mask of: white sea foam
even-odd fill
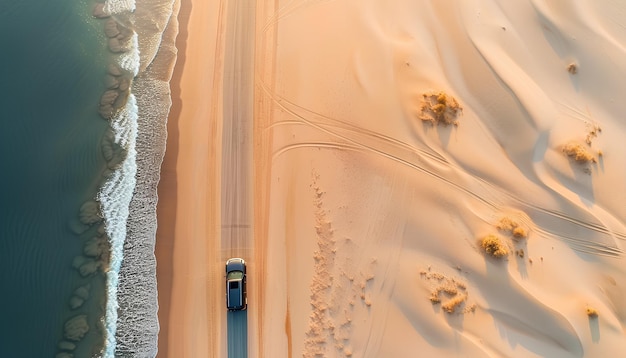
[[[126,158],[118,168],[112,172],[99,192],[98,196],[105,221],[106,233],[109,239],[111,252],[109,269],[106,274],[107,290],[107,295],[105,315],[105,346],[104,357],[114,357],[116,342],[115,337],[118,312],[117,289],[119,280],[118,276],[123,258],[123,248],[126,237],[126,226],[129,213],[129,205],[135,188],[136,180],[135,176],[137,171],[135,142],[137,135],[137,124],[138,110],[135,97],[131,93],[125,106],[116,117],[110,121],[115,135],[115,142],[125,150],[127,154]]]
[[[134,0],[108,0],[105,2],[104,11],[107,13],[112,15],[117,14],[127,13],[134,12],[136,8],[136,4]]]
[[[136,77],[139,72],[140,60],[139,43],[138,34],[134,32],[130,40],[131,42],[131,47],[130,51],[122,53],[119,57],[119,64],[121,68],[129,72]]]
[[[131,40],[132,50],[117,55],[117,62],[121,68],[135,76],[128,101],[122,111],[111,122],[115,142],[127,153],[125,160],[110,176],[99,192],[99,198],[111,249],[110,267],[107,273],[107,299],[105,318],[105,338],[104,357],[155,357],[157,350],[157,339],[159,327],[157,317],[156,261],[154,255],[154,247],[156,235],[156,193],[165,147],[167,117],[171,103],[169,83],[161,80],[163,74],[156,73],[149,66],[157,52],[164,29],[172,14],[174,0],[137,0],[106,0],[105,11],[125,24],[131,24],[134,31]],[[141,58],[140,53],[144,52],[149,59]],[[172,38],[167,45],[173,47]],[[153,24],[165,21],[158,26]]]
[[[137,151],[137,184],[130,206],[130,213],[127,223],[127,234],[124,249],[124,260],[120,269],[117,299],[120,307],[117,319],[116,346],[116,356],[153,357],[157,354],[157,340],[159,328],[157,316],[158,304],[156,286],[156,263],[154,253],[156,230],[156,207],[157,201],[156,190],[159,179],[159,165],[162,161],[165,148],[166,126],[164,119],[167,115],[170,104],[168,83],[150,78],[142,75],[134,83],[133,91],[136,91],[139,111],[139,128],[136,145]]]

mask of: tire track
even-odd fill
[[[284,106],[280,102],[276,102],[281,108],[297,118],[301,119],[301,122],[332,136],[357,147],[361,148],[366,151],[386,158],[397,162],[412,168],[423,173],[436,178],[473,197],[479,201],[491,207],[496,208],[499,206],[494,202],[483,197],[451,181],[444,177],[413,162],[409,159],[405,159],[382,150],[370,145],[363,144],[363,143],[344,135],[334,132],[323,125],[318,124],[291,110]],[[359,128],[352,133],[357,134],[364,134]],[[346,148],[345,144],[339,143],[337,144]],[[452,164],[446,163],[450,166]]]
[[[209,277],[213,278],[209,283],[206,296],[208,308],[206,313],[207,329],[207,341],[209,357],[215,358],[223,356],[227,353],[227,337],[220,333],[225,331],[227,318],[222,309],[222,291],[221,284],[222,280],[221,259],[221,232],[216,229],[207,244],[207,262],[209,266]],[[211,137],[216,143],[217,148],[221,148],[222,142],[221,130],[223,118],[219,116],[220,111],[218,106],[224,74],[223,73],[225,53],[225,42],[227,31],[227,7],[224,0],[219,0],[219,14],[217,18],[217,36],[214,49],[215,59],[213,70],[212,98],[210,108],[210,115],[212,120]],[[219,184],[214,184],[207,187],[207,197],[212,206],[210,210],[216,212],[219,207]],[[220,153],[213,149],[210,153],[210,167],[213,173],[218,173]],[[208,215],[208,223],[212,229],[220,226],[217,215]],[[213,179],[215,183],[219,180],[219,176],[214,174]]]
[[[623,250],[619,248],[600,243],[593,243],[567,235],[553,232],[536,227],[534,230],[542,235],[556,240],[560,239],[568,243],[573,248],[578,251],[594,255],[609,257],[618,257],[623,254]]]
[[[297,3],[293,0],[278,9],[274,14],[262,28],[263,33],[267,32],[268,30],[280,21],[285,18],[292,15],[297,11],[303,8],[315,5],[321,3],[334,1],[336,0],[305,0],[299,3]]]
[[[469,175],[462,168],[447,160],[443,156],[418,148],[376,132],[357,127],[344,121],[337,120],[309,110],[294,103],[265,91],[268,96],[283,110],[295,118],[296,120],[276,122],[272,126],[292,124],[301,124],[309,126],[338,139],[338,143],[334,144],[342,149],[353,150],[359,149],[392,160],[440,180],[460,191],[474,198],[495,210],[502,210],[505,206],[503,202],[485,198],[485,193],[479,194],[422,166],[414,161],[432,160],[441,165],[447,166],[472,180],[484,188],[489,192],[497,194],[521,206],[567,222],[576,226],[621,240],[626,240],[626,233],[612,231],[602,225],[581,220],[556,210],[548,209],[535,205],[512,194],[505,190],[494,185],[479,177]],[[623,251],[618,248],[589,242],[588,247],[595,248],[587,253],[604,252],[613,253],[609,255],[620,255]],[[364,139],[376,139],[376,145],[385,144],[390,147],[380,149],[373,145],[369,145],[357,140],[354,136],[360,136]],[[414,158],[406,159],[390,153],[391,149],[400,149]],[[323,121],[317,121],[311,120],[297,112],[302,111]],[[557,236],[569,242],[575,242],[565,236],[552,233],[551,237]],[[330,142],[318,142],[328,149],[334,145]],[[337,128],[348,132],[350,134],[340,134]],[[281,154],[286,150],[290,149],[283,148]]]

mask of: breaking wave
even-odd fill
[[[155,357],[157,350],[158,321],[157,316],[158,305],[154,248],[156,233],[156,190],[165,148],[167,117],[171,103],[169,82],[176,56],[163,56],[166,60],[160,60],[159,54],[163,41],[169,41],[166,51],[175,51],[173,44],[177,31],[175,0],[107,0],[94,6],[94,16],[107,20],[106,33],[114,62],[109,68],[109,78],[115,77],[109,96],[105,93],[100,103],[100,114],[111,122],[109,133],[103,141],[103,149],[109,169],[97,196],[105,225],[105,231],[110,247],[109,263],[106,269],[106,305],[104,321],[104,357]],[[124,75],[129,83],[128,90],[122,87]]]

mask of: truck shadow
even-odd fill
[[[248,342],[247,338],[248,326],[247,310],[241,311],[231,311],[227,312],[228,354],[228,358],[248,358]]]

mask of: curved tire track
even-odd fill
[[[307,109],[274,94],[264,91],[280,108],[294,117],[293,121],[274,122],[273,126],[296,124],[306,125],[338,139],[338,143],[326,142],[315,142],[326,148],[336,147],[343,149],[355,150],[359,149],[392,160],[440,180],[460,191],[472,197],[495,210],[501,210],[505,207],[504,202],[496,199],[497,195],[489,195],[495,199],[489,199],[486,195],[495,193],[521,206],[600,234],[621,240],[626,240],[626,233],[612,231],[603,225],[582,220],[565,214],[556,210],[540,207],[518,197],[501,188],[497,187],[481,178],[469,175],[460,167],[449,161],[442,156],[416,147],[385,135],[352,125],[348,122],[335,119]],[[620,255],[624,252],[620,248],[599,243],[587,242],[583,246],[582,241],[564,235],[542,230],[536,230],[541,233],[545,233],[552,238],[558,238],[570,244],[576,250],[592,254],[598,254],[612,256]],[[428,161],[433,161],[437,164],[450,167],[487,190],[483,193],[477,193],[425,167]],[[289,149],[307,146],[318,146],[312,142],[307,144],[293,146]],[[317,117],[315,121],[307,118],[307,115]],[[372,145],[365,143],[373,139]],[[282,153],[287,148],[283,148],[278,152]],[[398,150],[402,152],[395,154],[391,153]]]

